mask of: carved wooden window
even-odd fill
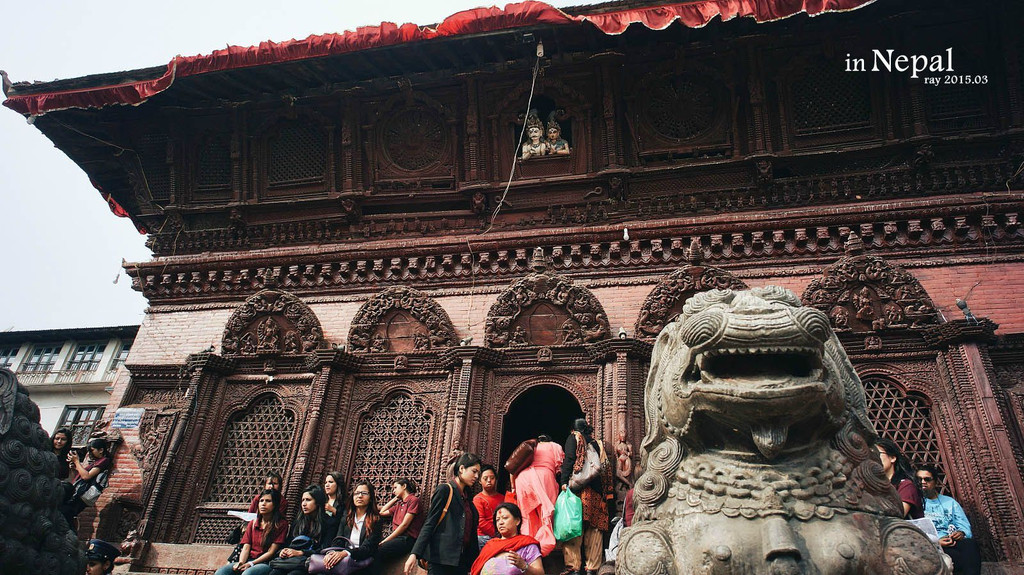
[[[193,539],[193,543],[202,544],[223,545],[226,539],[235,527],[242,525],[240,520],[232,516],[219,515],[214,517],[207,516],[200,519],[198,523]],[[194,573],[210,573],[210,571],[197,571]],[[181,573],[181,571],[172,571],[175,573]]]
[[[276,397],[268,396],[259,400],[248,409],[234,416],[227,425],[224,442],[215,469],[207,501],[236,505],[248,504],[259,487],[266,473],[270,471],[283,472],[289,458],[295,426],[294,415],[285,409]]]
[[[930,417],[930,408],[925,398],[911,394],[906,394],[897,385],[883,379],[868,378],[863,380],[866,394],[868,412],[880,436],[892,439],[909,459],[912,465],[931,464],[944,469],[941,455]]]
[[[712,79],[694,74],[673,74],[666,75],[651,83],[649,92],[642,108],[644,119],[653,131],[665,139],[676,141],[684,141],[696,138],[712,128],[719,119],[723,98]]]
[[[327,147],[326,135],[320,127],[308,121],[293,121],[281,125],[276,133],[269,141],[267,179],[270,187],[283,187],[323,182],[325,178]]]
[[[987,121],[984,103],[985,91],[984,86],[974,85],[944,85],[939,89],[924,87],[923,92],[925,107],[927,113],[929,129],[934,132],[958,132],[968,130],[974,130],[986,127]]]
[[[397,395],[375,408],[363,419],[357,444],[352,479],[368,479],[374,486],[379,499],[387,499],[388,487],[395,478],[404,477],[413,479],[422,487],[426,476],[426,465],[431,427],[431,416],[422,406],[406,395]]]
[[[198,150],[196,172],[196,190],[198,199],[207,199],[210,194],[218,197],[223,196],[225,191],[230,191],[232,178],[232,165],[230,145],[227,137],[222,135],[206,139]]]
[[[833,61],[819,63],[805,75],[795,80],[791,86],[792,102],[792,124],[795,133],[799,135],[835,131],[869,126],[871,121],[871,99],[869,78],[866,74],[848,73]]]
[[[76,406],[65,406],[56,428],[68,428],[72,433],[71,442],[73,446],[83,446],[88,442],[95,425],[103,415],[105,407],[101,405],[80,405]]]
[[[391,163],[402,170],[416,172],[430,168],[442,159],[447,148],[447,134],[442,117],[432,109],[421,107],[414,107],[398,111],[384,121],[382,132],[382,149]]]
[[[145,135],[140,138],[140,142],[137,147],[143,172],[143,185],[147,187],[153,201],[160,203],[169,202],[172,193],[170,167],[168,161],[169,152],[167,138],[160,135]]]

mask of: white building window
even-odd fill
[[[134,341],[128,340],[121,342],[121,346],[111,365],[110,370],[115,370],[119,367],[124,364]]]
[[[24,372],[48,372],[52,370],[62,346],[59,344],[44,344],[42,345],[37,345],[33,348],[31,353],[22,364],[19,371]]]
[[[95,425],[101,418],[105,408],[101,405],[83,405],[81,406],[66,406],[58,423],[57,428],[65,427],[71,430],[72,434],[72,445],[77,446],[82,446],[87,443]]]
[[[11,347],[0,347],[0,368],[8,368],[12,366],[20,347],[13,346]]]
[[[85,372],[95,371],[99,364],[106,346],[106,343],[84,343],[78,345],[73,355],[69,358],[66,369],[70,371]]]

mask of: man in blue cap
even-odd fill
[[[86,554],[86,575],[103,575],[112,573],[114,566],[114,559],[120,555],[120,550],[113,545],[105,541],[97,539],[91,539],[88,543]]]

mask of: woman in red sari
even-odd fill
[[[523,516],[518,507],[511,503],[503,503],[494,510],[494,523],[497,535],[486,543],[471,568],[470,575],[544,575],[539,542],[531,536],[519,534]]]

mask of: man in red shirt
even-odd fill
[[[275,471],[269,471],[266,475],[263,489],[274,489],[281,493],[280,515],[285,518],[287,511],[287,502],[282,491],[283,485],[283,480],[281,475]],[[258,513],[258,504],[261,492],[262,491],[258,491],[252,500],[248,509],[248,513]]]
[[[480,481],[483,491],[475,496],[473,502],[478,512],[479,518],[477,530],[478,543],[481,548],[489,540],[497,535],[494,523],[494,511],[504,500],[504,494],[496,492],[497,479],[495,467],[486,463],[481,469]]]
[[[394,496],[380,511],[381,516],[392,516],[392,532],[380,543],[373,565],[377,566],[376,571],[380,571],[383,567],[383,563],[397,557],[404,559],[410,553],[423,525],[426,518],[426,508],[422,507],[419,497],[415,494],[417,489],[415,482],[405,478],[399,478],[392,485],[392,491]]]

